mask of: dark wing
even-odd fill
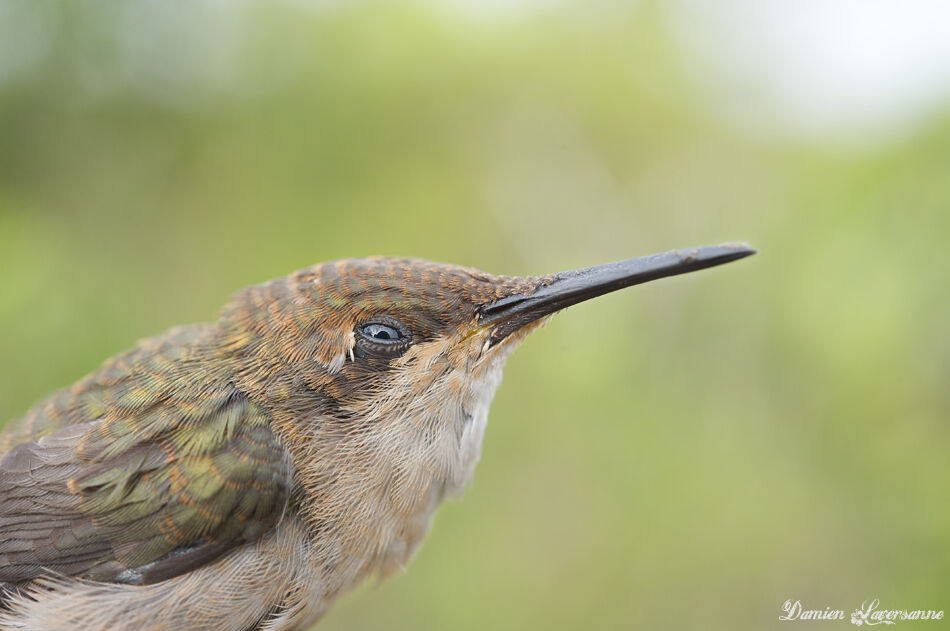
[[[111,362],[82,382],[39,408],[46,411],[41,423],[29,423],[52,433],[16,445],[0,459],[0,587],[8,588],[51,572],[105,581],[151,584],[205,564],[229,549],[258,537],[280,519],[289,495],[292,475],[288,456],[274,437],[266,415],[230,384],[220,363],[193,362],[202,349],[183,350],[163,337]],[[182,364],[168,357],[181,352]],[[51,410],[59,410],[50,421]]]

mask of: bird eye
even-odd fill
[[[407,349],[411,341],[411,334],[408,328],[396,319],[388,316],[378,316],[356,326],[356,351],[360,356],[393,357],[400,355]]]
[[[389,342],[398,342],[402,337],[399,331],[393,327],[382,324],[374,323],[365,325],[362,329],[363,335],[376,341]]]

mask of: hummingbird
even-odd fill
[[[755,253],[744,244],[727,244],[669,252],[539,277],[497,277],[474,269],[407,258],[345,259],[323,263],[238,292],[213,323],[174,328],[106,361],[97,371],[39,402],[0,436],[0,630],[46,631],[167,630],[269,631],[302,629],[317,620],[338,596],[369,576],[384,576],[406,565],[426,533],[438,504],[463,490],[478,462],[489,409],[507,356],[533,330],[560,309],[628,286],[726,263]]]

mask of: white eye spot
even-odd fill
[[[327,367],[329,374],[334,374],[338,372],[342,367],[345,361],[346,357],[346,352],[342,352],[333,357],[329,363]]]

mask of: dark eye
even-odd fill
[[[356,340],[356,353],[362,357],[372,356],[381,357],[394,357],[403,353],[408,347],[411,341],[411,334],[408,328],[398,320],[389,316],[377,316],[356,326],[355,334]]]
[[[402,334],[396,328],[383,324],[375,323],[371,323],[363,326],[362,331],[363,335],[376,341],[385,342],[399,342],[402,338]]]

